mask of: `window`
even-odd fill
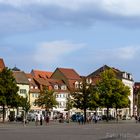
[[[58,102],[59,106],[60,109],[61,107],[61,102]]]
[[[32,96],[34,98],[38,98],[39,94],[37,93],[33,93]]]
[[[61,90],[66,90],[66,88],[67,90],[66,85],[62,85],[61,88]]]
[[[58,89],[58,85],[54,85],[54,89]]]
[[[92,83],[92,79],[91,78],[87,78],[86,81],[88,84]]]
[[[128,79],[132,80],[132,75],[130,74],[128,74]]]
[[[36,106],[35,102],[32,102],[32,106]]]
[[[59,107],[61,108],[65,108],[66,106],[66,102],[59,102]]]
[[[28,81],[31,81],[31,78],[28,78]]]
[[[22,94],[26,94],[27,93],[26,89],[20,89],[20,93]]]
[[[75,88],[79,88],[79,82],[77,80],[75,83]]]

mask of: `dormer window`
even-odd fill
[[[29,87],[32,89],[33,89],[33,86]]]
[[[132,75],[130,74],[128,74],[128,79],[132,80]]]
[[[38,89],[37,85],[36,87],[35,85],[35,89]]]
[[[127,73],[125,72],[123,72],[123,78],[127,78]]]
[[[58,90],[56,89],[58,89],[58,85],[54,85],[54,89]]]
[[[75,88],[79,88],[79,82],[77,80],[75,83]]]
[[[90,84],[92,83],[92,79],[91,78],[87,78],[86,81],[89,85]]]
[[[66,90],[67,89],[66,85],[62,85],[61,88],[61,90]]]
[[[31,81],[31,78],[28,78],[28,81]]]

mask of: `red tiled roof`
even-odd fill
[[[36,87],[37,86],[34,80],[34,78],[32,74],[28,73],[26,73],[26,77],[27,77],[30,84],[30,86]]]
[[[50,84],[47,79],[41,78],[34,78],[36,82],[37,82],[41,85],[46,86],[50,86]]]
[[[33,78],[33,75],[29,73],[26,73],[27,78]]]
[[[51,77],[52,73],[52,72],[45,71],[37,70],[32,70],[32,72],[31,73],[35,76],[33,77],[39,78],[43,78],[47,79]]]
[[[64,83],[62,80],[54,79],[51,78],[51,79],[46,80],[52,85],[58,84],[59,85],[63,85]]]
[[[2,58],[0,58],[0,69],[6,68],[5,67],[5,66],[4,62]]]
[[[63,73],[66,78],[68,79],[75,80],[73,79],[77,80],[80,80],[81,79],[79,75],[74,69],[64,68],[58,68],[61,72],[62,73]]]
[[[78,80],[68,80],[69,86],[70,89],[74,89],[75,87],[75,82]]]

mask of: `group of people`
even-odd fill
[[[92,116],[88,116],[86,117],[86,121],[87,123],[91,123],[91,121],[94,121],[92,122],[97,123],[99,119],[99,117],[95,114]],[[79,124],[84,124],[85,122],[84,115],[80,115],[78,118],[78,120],[77,120]]]
[[[43,114],[41,114],[37,113],[35,116],[35,124],[36,126],[40,124],[40,125],[44,125],[43,124],[44,119],[47,125],[49,122],[49,115],[46,115],[44,118]]]

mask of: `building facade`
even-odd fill
[[[130,89],[130,95],[128,96],[130,103],[130,104],[129,108],[118,109],[118,114],[121,116],[130,116],[134,115],[133,106],[133,87],[134,83],[133,78],[131,74],[123,71],[121,71],[115,68],[110,67],[106,65],[102,66],[104,67],[101,67],[87,76],[87,82],[94,84],[96,84],[96,82],[100,80],[100,74],[104,71],[110,69],[112,69],[116,75],[116,78],[120,79],[124,84],[125,85],[129,87]],[[102,115],[106,114],[106,109],[104,108],[102,109],[98,109],[99,114],[103,114]],[[110,113],[112,116],[116,116],[115,111],[115,109],[110,109]]]
[[[16,83],[19,88],[18,93],[19,95],[25,98],[27,97],[29,101],[29,88],[30,90],[29,86],[29,82],[27,77],[26,76],[25,72],[21,71],[17,68],[13,68],[13,75],[16,81]],[[24,113],[22,108],[19,107],[18,110],[14,110],[15,112],[15,116],[18,115],[20,116],[21,115]]]

